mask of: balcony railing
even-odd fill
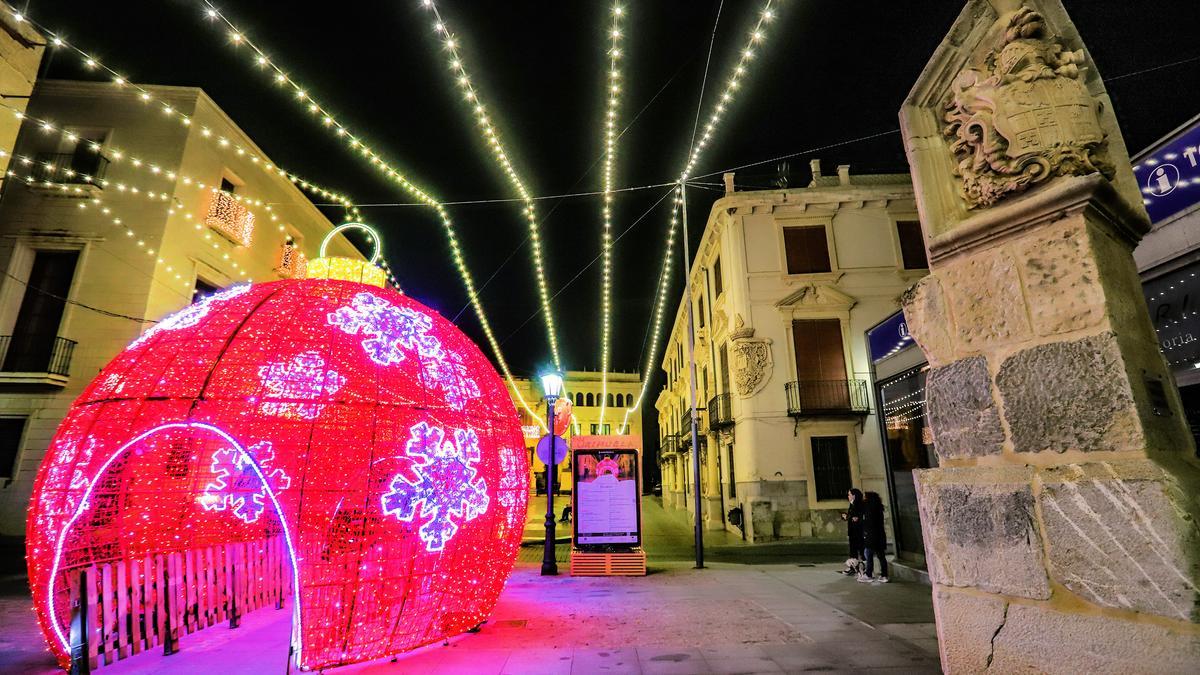
[[[789,415],[794,417],[852,415],[867,415],[869,410],[866,380],[801,380],[786,383],[785,390]]]
[[[308,264],[307,258],[300,248],[294,244],[289,243],[285,243],[281,248],[279,263],[277,270],[280,274],[286,278],[304,278]]]
[[[221,190],[214,190],[205,220],[205,224],[216,230],[236,244],[243,246],[249,246],[252,240],[254,225],[254,216],[234,194]]]
[[[727,428],[733,426],[734,422],[732,414],[731,397],[729,393],[715,395],[708,403],[708,422],[711,429],[718,429]]]
[[[0,336],[0,373],[22,373],[45,374],[63,377],[68,376],[72,357],[77,342],[57,336],[52,341],[35,339],[23,336]]]
[[[98,188],[102,187],[103,180],[109,163],[108,158],[96,153],[39,153],[34,158],[31,174],[37,181],[78,185],[94,185]]]
[[[692,439],[692,419],[689,411],[685,411],[681,414],[680,421],[680,440],[681,448],[687,448],[691,447]],[[696,430],[697,436],[701,443],[705,442],[706,427],[705,422],[705,410],[702,408],[696,410],[696,414],[697,426]]]
[[[660,450],[661,448],[660,456],[664,457],[678,452],[678,434],[669,434],[661,440]]]

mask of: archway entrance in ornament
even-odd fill
[[[110,453],[93,476],[73,475],[70,486],[78,492],[62,495],[68,517],[57,537],[46,591],[47,615],[62,649],[107,663],[159,647],[168,655],[179,649],[181,636],[222,623],[235,628],[244,614],[269,605],[281,610],[291,596],[290,642],[299,660],[300,608],[294,539],[276,494],[290,486],[290,477],[269,465],[274,453],[268,442],[246,447],[222,429],[206,422],[163,423],[139,434]]]

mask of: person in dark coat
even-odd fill
[[[864,497],[863,518],[863,536],[864,556],[866,565],[864,574],[857,580],[865,582],[876,581],[880,583],[888,583],[888,570],[886,558],[886,536],[884,520],[885,516],[883,503],[879,494],[874,492],[867,492]],[[880,577],[876,579],[872,578],[874,557],[878,557],[880,565]]]
[[[849,551],[849,558],[845,569],[841,573],[848,576],[857,574],[861,566],[863,555],[863,511],[864,497],[862,492],[856,488],[851,488],[848,493],[848,509],[840,515],[847,523],[847,528]]]

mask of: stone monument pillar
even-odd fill
[[[970,0],[907,97],[900,115],[932,272],[902,299],[909,327],[931,364],[925,397],[940,468],[917,471],[917,487],[943,667],[946,672],[1200,672],[1200,502],[1200,468],[1172,378],[1157,345],[1130,251],[1150,226],[1104,83],[1059,0]]]

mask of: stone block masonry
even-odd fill
[[[926,405],[940,467],[916,472],[916,485],[944,672],[1200,672],[1200,472],[1176,388],[1155,339],[1131,253],[1149,225],[1110,101],[1078,33],[1058,0],[970,0],[901,108],[901,121],[932,271],[903,297],[909,329],[930,360]]]

